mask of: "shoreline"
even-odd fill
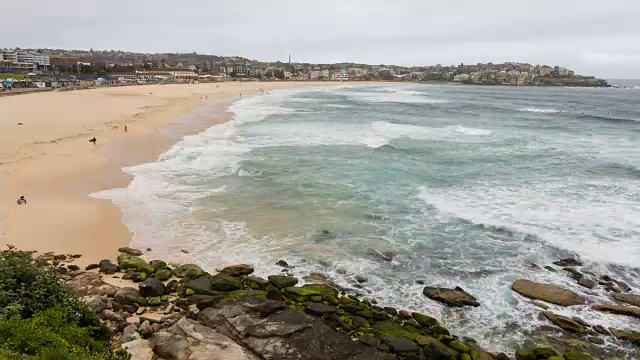
[[[378,84],[371,82],[338,84],[322,82],[248,83],[151,85],[136,87],[117,87],[93,89],[77,92],[48,92],[33,94],[29,97],[15,96],[0,98],[0,131],[7,135],[0,144],[0,245],[13,244],[21,249],[84,254],[79,263],[81,266],[117,255],[116,248],[129,245],[133,234],[122,220],[122,212],[110,201],[88,196],[101,191],[128,186],[132,178],[123,172],[122,168],[153,161],[185,136],[199,133],[216,124],[231,120],[233,115],[226,109],[239,94],[250,95],[263,91],[313,86],[345,86]],[[22,194],[30,202],[25,206],[16,206],[15,201]],[[215,109],[214,113],[204,112],[198,115],[197,110],[204,107]],[[87,141],[94,136],[98,139],[96,147]],[[122,130],[126,123],[128,132]]]

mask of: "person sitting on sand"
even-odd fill
[[[96,137],[94,137],[88,141],[92,143],[94,144],[92,145],[96,145],[97,140]]]
[[[27,202],[24,196],[20,196],[17,200],[17,203],[18,205],[27,204]]]

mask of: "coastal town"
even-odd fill
[[[607,86],[606,81],[589,76],[578,75],[572,70],[565,67],[513,62],[500,63],[417,66],[373,65],[350,63],[326,64],[314,64],[293,62],[290,54],[287,61],[265,62],[239,57],[227,57],[189,53],[137,53],[111,50],[107,51],[47,49],[0,49],[0,77],[3,87],[47,87],[169,82],[191,82],[240,80],[251,81],[379,81],[446,82],[462,84],[522,86],[587,86],[594,87]]]

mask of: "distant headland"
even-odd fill
[[[0,79],[10,79],[21,81],[30,77],[51,78],[73,80],[90,79],[110,79],[119,83],[136,82],[177,82],[243,80],[275,81],[280,80],[295,81],[324,80],[328,81],[369,80],[444,82],[484,85],[536,86],[570,86],[607,87],[607,81],[590,76],[577,75],[574,71],[565,67],[512,62],[501,63],[417,66],[373,65],[353,63],[318,64],[292,62],[290,56],[287,62],[266,62],[235,56],[221,56],[192,53],[143,53],[108,50],[16,49],[0,49]]]

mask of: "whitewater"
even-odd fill
[[[451,330],[474,338],[494,351],[514,348],[545,322],[538,319],[540,309],[511,292],[510,284],[519,277],[553,283],[593,297],[593,291],[578,287],[565,273],[531,268],[532,263],[544,266],[563,257],[579,257],[593,273],[610,274],[638,290],[640,283],[640,107],[636,91],[620,89],[481,87],[438,85],[375,85],[332,88],[306,88],[273,92],[240,99],[230,107],[235,119],[183,139],[155,162],[124,169],[134,177],[128,188],[104,191],[94,196],[110,199],[123,210],[125,223],[134,231],[133,247],[152,248],[159,258],[170,258],[184,248],[195,262],[212,269],[239,262],[252,264],[264,274],[280,270],[274,263],[282,258],[294,266],[299,279],[313,272],[323,272],[338,284],[375,299],[381,304],[432,313]],[[422,296],[422,283],[433,286],[462,287],[479,299],[480,308],[449,309]],[[568,309],[552,306],[553,312],[582,318],[595,325],[633,329],[632,319],[591,311],[587,306]],[[354,276],[366,276],[367,282],[359,286]]]

